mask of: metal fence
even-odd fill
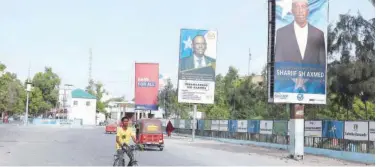
[[[374,142],[374,121],[346,121],[324,120],[307,120],[304,127],[305,131],[304,144],[306,147],[310,147],[343,151],[365,153],[375,154]],[[231,139],[252,141],[259,142],[273,143],[287,145],[289,144],[289,121],[285,120],[198,120],[196,123],[196,130],[195,135],[207,137]],[[192,120],[174,120],[170,120],[175,129],[174,132],[180,134],[192,134]],[[240,121],[255,122],[252,124],[247,124],[247,130],[244,130],[245,125],[233,125]],[[209,122],[216,123],[220,122],[224,125],[218,124],[208,126]],[[167,124],[168,120],[163,120],[164,128]],[[316,125],[310,125],[310,123],[316,123]],[[272,124],[267,127],[267,123]],[[243,132],[239,132],[243,128]],[[313,135],[315,132],[317,136]]]

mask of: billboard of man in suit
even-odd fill
[[[327,13],[327,6],[328,0],[276,0],[275,12],[276,16],[275,23],[276,27],[274,53],[274,73],[272,77],[274,78],[273,87],[273,99],[274,103],[318,104],[326,104],[326,47]]]
[[[193,38],[192,45],[193,55],[186,57],[182,58],[180,61],[180,69],[181,71],[190,70],[192,69],[206,67],[211,64],[215,62],[215,59],[205,55],[205,52],[207,48],[207,45],[205,37],[202,35],[198,35]]]
[[[178,102],[181,103],[214,104],[215,77],[216,51],[217,37],[217,31],[213,30],[191,29],[181,29],[180,34],[180,41],[179,58],[178,91]]]
[[[319,29],[312,25],[308,21],[309,9],[308,0],[293,0],[291,10],[294,17],[294,21],[287,25],[278,29],[276,33],[275,52],[275,62],[291,62],[307,64],[318,64],[326,67],[326,57],[325,42],[324,33]]]

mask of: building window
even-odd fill
[[[86,106],[90,106],[90,101],[87,101],[86,104]]]
[[[74,104],[72,105],[77,106],[78,105],[78,101],[74,101]]]

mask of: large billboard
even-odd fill
[[[158,99],[159,77],[159,64],[155,63],[136,63],[135,66],[135,109],[138,110],[152,110],[157,111],[158,109]]]
[[[178,103],[190,103],[213,104],[214,102],[215,79],[216,59],[217,31],[208,30],[186,29],[181,29],[180,34],[180,41],[179,62],[178,85]]]
[[[275,79],[271,81],[272,86],[269,91],[273,91],[270,97],[274,103],[288,103],[311,104],[326,104],[326,78],[327,56],[326,46],[327,26],[327,10],[328,0],[276,0],[274,9],[275,11],[275,32],[274,53],[269,61],[274,64],[272,77]]]

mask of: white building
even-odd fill
[[[107,113],[110,115],[110,119],[114,121],[120,121],[120,119],[126,115],[131,116],[135,113],[134,102],[130,101],[119,102],[111,101],[108,104],[108,106],[106,108]]]
[[[71,99],[67,100],[67,103],[70,105],[70,109],[68,109],[68,119],[72,120],[77,119],[81,119],[83,125],[95,125],[96,123],[96,97],[92,95],[81,89],[76,89],[71,92]]]

